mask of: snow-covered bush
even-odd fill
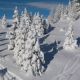
[[[4,17],[3,15],[1,22],[2,24],[2,28],[6,28],[8,24],[7,21],[5,14],[4,13]]]
[[[72,28],[73,21],[71,21],[69,25],[69,28],[66,34],[66,38],[64,44],[63,43],[63,48],[66,50],[73,50],[77,48],[77,41],[73,39],[73,26]]]

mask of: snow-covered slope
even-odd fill
[[[47,34],[42,37],[44,38],[41,38],[41,42],[44,42],[42,43],[41,44],[41,48],[44,53],[45,57],[45,66],[46,70],[45,71],[40,78],[38,75],[38,77],[34,77],[26,74],[25,72],[20,70],[20,69],[16,64],[13,58],[12,59],[13,53],[13,52],[8,51],[7,48],[8,40],[5,38],[6,32],[8,29],[3,30],[1,27],[0,32],[0,57],[1,55],[0,60],[0,64],[7,68],[12,74],[13,72],[13,77],[14,75],[17,79],[18,77],[21,78],[23,80],[80,80],[80,47],[79,47],[76,49],[72,51],[67,51],[63,50],[62,46],[64,42],[65,38],[65,34],[68,29],[69,25],[69,21],[67,20],[60,20],[58,23],[54,24],[53,29]],[[80,43],[80,19],[76,20],[78,21],[75,21],[73,26],[74,30],[74,39],[77,39],[78,41],[78,46]],[[63,29],[63,31],[62,31],[59,29]]]

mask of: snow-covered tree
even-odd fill
[[[34,28],[38,37],[42,36],[44,33],[44,28],[43,21],[39,13],[38,13],[34,15],[33,18],[32,26],[34,26]],[[32,28],[32,27],[31,26],[31,28]]]
[[[50,14],[49,12],[48,20],[49,24],[53,24],[54,13],[54,9],[51,9]]]
[[[61,5],[59,4],[56,9],[55,13],[54,14],[53,22],[55,23],[56,22],[60,19],[61,13]]]
[[[60,20],[65,20],[67,17],[67,7],[65,7],[62,3],[61,8],[61,13]]]
[[[26,35],[27,39],[25,39],[25,35],[22,30],[23,29],[17,30],[18,31],[17,34],[18,32],[17,36],[19,37],[16,37],[15,42],[16,42],[14,50],[14,58],[16,59],[16,63],[21,66],[21,69],[27,72],[28,74],[28,72],[32,72],[35,76],[37,75],[41,75],[41,72],[42,74],[44,67],[43,69],[44,59],[44,55],[42,51],[40,49],[38,41],[36,38],[37,38],[35,32],[33,31],[36,29],[32,30],[31,30],[26,34],[27,36]]]
[[[19,24],[19,20],[20,22],[19,18],[19,14],[17,6],[16,5],[14,12],[13,19],[13,23],[18,24]]]
[[[68,8],[68,16],[74,20],[78,19],[80,16],[80,4],[76,1],[78,0],[71,0],[73,1],[69,1]]]
[[[21,64],[22,56],[23,53],[24,55],[25,47],[25,36],[23,32],[23,30],[19,29],[16,30],[17,35],[16,33],[15,43],[14,54],[14,58],[16,59],[16,63],[19,65]]]
[[[35,75],[42,75],[40,74],[44,71],[44,67],[43,64],[45,63],[44,58],[44,54],[40,49],[40,45],[38,40],[37,40],[34,46],[33,51],[31,63],[32,67],[31,65],[34,76]]]
[[[7,37],[9,39],[8,50],[13,50],[15,46],[15,45],[14,41],[16,36],[15,31],[15,25],[14,23],[11,27],[10,29],[9,27],[9,30],[6,35],[6,39]]]
[[[25,41],[27,40],[27,36],[28,30],[27,29],[29,26],[26,27],[26,24],[24,20],[24,16],[20,19],[20,23],[19,26],[16,30],[16,35],[15,42],[14,55],[15,60],[16,58],[16,62],[19,66],[20,64],[21,66],[22,56],[25,52]],[[26,17],[26,16],[25,15],[25,17]]]
[[[54,22],[60,21],[59,20],[62,16],[63,18],[64,10],[64,5],[63,4],[59,4],[56,9],[54,16],[53,20],[54,18]]]
[[[43,19],[43,22],[42,22],[44,30],[44,34],[47,33],[50,26],[50,25],[47,19]]]
[[[2,28],[6,28],[8,24],[7,21],[5,14],[4,13],[4,17],[3,15],[1,22],[2,24]]]
[[[56,7],[55,11],[52,10],[49,16],[49,21],[51,25],[52,23],[52,25],[60,20],[61,14],[62,11],[63,13],[63,5],[60,4]]]
[[[69,25],[69,28],[66,34],[66,38],[64,42],[63,47],[65,50],[73,50],[77,48],[77,41],[73,39],[73,26],[72,28],[73,21],[71,21]]]
[[[12,26],[10,27],[8,32],[7,33],[6,38],[10,39],[9,40],[8,50],[9,48],[9,50],[13,50],[15,46],[15,44],[16,32],[19,26],[19,16],[17,6],[14,11],[13,20]]]
[[[44,26],[42,18],[39,14],[38,12],[34,17],[31,17],[32,15],[29,14],[26,8],[24,10],[21,15],[20,17],[19,14],[18,16],[18,12],[17,7],[14,12],[15,14],[15,15],[13,19],[13,24],[11,28],[9,30],[8,35],[7,33],[6,37],[9,38],[9,43],[8,48],[9,50],[13,49],[14,55],[14,59],[15,57],[16,62],[21,68],[23,70],[27,72],[32,72],[35,76],[37,75],[41,75],[41,73],[43,72],[44,66],[43,68],[44,60],[44,55],[42,51],[40,49],[40,45],[38,39],[38,37],[44,34]],[[20,18],[20,20],[21,21],[17,21],[19,20],[18,18],[19,15]],[[33,22],[32,23],[32,18],[33,18]]]
[[[20,22],[20,18],[19,20],[20,15],[19,17],[17,6],[14,11],[13,20],[12,26],[10,27],[8,32],[7,33],[6,38],[10,39],[9,40],[8,50],[9,48],[9,50],[13,50],[16,44],[16,40],[19,39],[17,38],[21,36],[17,34],[20,34],[18,33],[20,29],[21,29],[23,29],[18,27],[23,27],[25,25],[22,25],[23,20],[22,22],[22,15],[21,18],[21,24]],[[24,30],[22,30],[22,31],[23,31]]]
[[[44,59],[44,55],[42,51],[40,49],[40,45],[38,40],[34,37],[30,35],[28,39],[27,38],[26,47],[25,55],[24,53],[23,56],[22,68],[20,69],[27,71],[28,73],[28,71],[33,73],[34,76],[41,75],[41,74],[44,70],[44,68],[43,64],[45,63]],[[31,34],[32,34],[32,33],[31,32]],[[28,45],[28,46],[27,47],[27,45]]]
[[[31,17],[26,8],[25,7],[23,17],[26,29],[29,30],[31,25]]]
[[[23,63],[22,61],[22,68],[20,69],[27,71],[29,70],[29,67],[31,71],[31,62],[30,64],[31,60],[32,54],[34,43],[35,45],[36,39],[34,33],[31,31],[28,32],[27,40],[25,42],[25,52],[26,53],[22,54]]]

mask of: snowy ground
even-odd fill
[[[43,72],[42,76],[38,77],[34,77],[30,75],[30,76],[25,73],[25,72],[20,70],[20,69],[16,64],[13,58],[12,59],[13,54],[14,53],[7,50],[8,41],[5,37],[6,35],[6,31],[9,29],[4,29],[0,28],[0,65],[1,65],[6,68],[7,68],[8,72],[13,76],[16,77],[17,80],[80,80],[80,47],[75,50],[69,51],[67,51],[63,50],[62,46],[65,39],[65,33],[67,30],[69,26],[69,21],[61,20],[63,21],[60,21],[56,24],[54,24],[53,28],[48,34],[44,35],[44,36],[41,40],[42,44],[41,42],[41,48],[45,55],[45,59],[46,63],[45,65],[46,69],[44,73]],[[78,45],[80,45],[80,19],[76,21],[75,21],[73,26],[74,30],[74,39],[77,39],[78,41]],[[64,28],[64,31],[60,31],[60,29],[61,29]],[[55,41],[56,39],[56,43]]]

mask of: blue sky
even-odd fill
[[[47,17],[50,11],[50,8],[51,6],[55,8],[55,4],[61,3],[62,4],[63,2],[64,5],[68,4],[68,0],[0,0],[0,19],[2,17],[4,13],[6,14],[7,18],[12,18],[13,12],[15,6],[18,6],[20,13],[25,7],[29,10],[28,11],[33,13],[39,11],[41,15],[42,14],[46,16],[44,17]]]
[[[17,2],[24,3],[27,2],[25,3],[32,2],[56,2],[65,3],[65,4],[69,1],[67,0],[0,0],[0,2],[5,2],[3,3],[10,2]]]

